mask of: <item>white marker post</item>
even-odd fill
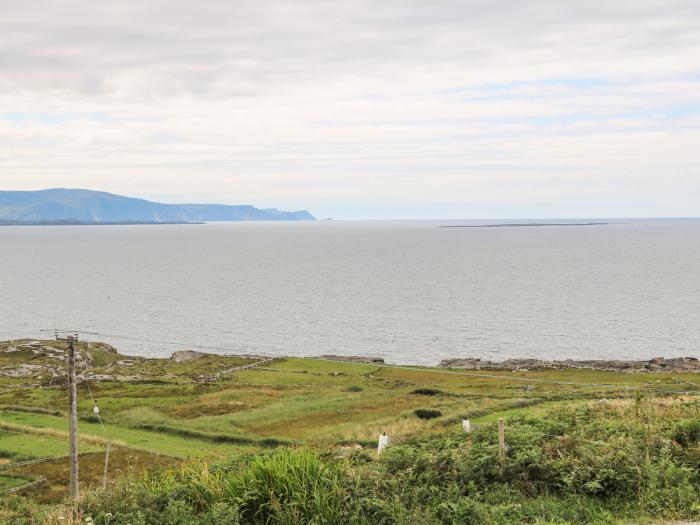
[[[384,432],[379,436],[378,445],[378,454],[380,454],[388,447],[389,443],[389,438],[386,434],[386,432]]]
[[[470,420],[466,419],[462,420],[463,427],[463,431],[466,433],[472,432],[471,431],[471,425]]]

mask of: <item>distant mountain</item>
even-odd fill
[[[0,191],[0,223],[162,223],[232,221],[312,221],[316,219],[307,211],[296,211],[290,212],[273,209],[259,209],[249,205],[191,204],[164,204],[102,192],[78,189],[48,189],[36,191]]]

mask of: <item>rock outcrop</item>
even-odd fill
[[[331,355],[322,355],[318,358],[322,359],[338,361],[344,361],[360,363],[375,364],[383,364],[385,363],[384,359],[380,357],[366,356],[353,356]]]
[[[201,352],[189,350],[185,350],[181,351],[177,351],[173,352],[171,356],[171,360],[175,361],[176,363],[180,363],[190,361],[201,358],[207,355],[212,355]]]
[[[439,367],[469,370],[505,370],[509,371],[547,369],[586,369],[616,371],[628,373],[649,372],[688,373],[700,373],[700,359],[692,357],[667,358],[659,357],[648,360],[570,360],[514,359],[510,359],[499,362],[468,357],[466,358],[446,359],[441,362]]]

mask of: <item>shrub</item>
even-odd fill
[[[413,412],[418,418],[427,420],[440,417],[443,413],[441,411],[434,409],[417,409]]]
[[[428,388],[419,388],[414,390],[410,393],[418,395],[434,396],[441,395],[444,393],[442,391],[438,389]]]
[[[672,432],[672,438],[684,448],[688,448],[697,444],[700,443],[700,420],[695,419],[679,422],[674,428]]]

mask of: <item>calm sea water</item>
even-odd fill
[[[68,227],[0,227],[0,338],[50,336],[42,331],[57,327],[106,334],[90,338],[114,343],[123,353],[162,357],[177,349],[192,348],[224,353],[379,355],[394,363],[435,364],[444,358],[466,356],[499,359],[511,357],[571,358],[649,358],[655,356],[700,356],[700,221],[628,221],[604,226],[563,226],[516,228],[440,228],[433,222],[242,223],[197,225]]]

